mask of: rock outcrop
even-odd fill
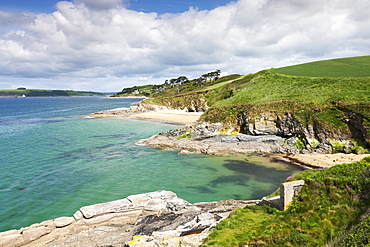
[[[83,247],[90,246],[179,246],[179,242],[188,244],[185,246],[199,246],[203,240],[219,221],[225,218],[234,209],[257,203],[260,201],[244,201],[230,200],[215,202],[191,204],[183,199],[177,197],[175,193],[168,191],[158,191],[130,196],[124,199],[120,200],[83,207],[71,217],[63,217],[46,221],[23,228],[0,233],[0,246],[7,247],[27,246],[25,247],[42,246],[58,247],[67,246]]]
[[[268,123],[264,128],[255,128],[254,133],[246,134],[238,134],[227,132],[227,127],[220,123],[212,124],[204,122],[192,125],[184,126],[177,129],[168,131],[137,142],[138,145],[145,145],[157,148],[175,150],[180,150],[182,154],[197,153],[201,153],[215,155],[234,155],[254,152],[263,153],[282,153],[286,154],[309,153],[331,153],[332,150],[329,144],[319,144],[309,149],[303,143],[300,147],[301,139],[292,134],[293,130],[299,128],[296,126],[291,128],[287,127],[287,122],[281,123],[279,128]],[[283,137],[279,132],[285,133]],[[308,143],[312,139],[307,139]],[[256,132],[260,133],[257,136]]]

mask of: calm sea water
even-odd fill
[[[301,169],[288,164],[272,163],[266,158],[255,156],[222,157],[201,155],[180,155],[176,152],[160,150],[134,145],[135,141],[177,127],[174,125],[157,122],[128,119],[90,119],[81,117],[93,112],[119,107],[128,107],[136,99],[117,99],[94,97],[66,97],[44,98],[0,98],[0,231],[15,229],[46,220],[63,216],[72,216],[80,207],[103,202],[125,198],[129,195],[159,190],[169,190],[175,192],[180,197],[190,202],[211,201],[227,199],[255,199],[260,198],[272,192],[289,176]]]

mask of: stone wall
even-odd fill
[[[300,191],[304,185],[304,180],[297,180],[299,181],[294,181],[282,183],[280,187],[280,196],[270,197],[265,197],[257,204],[261,206],[265,205],[276,208],[280,210],[284,211],[289,208],[292,202],[294,197],[297,196]]]

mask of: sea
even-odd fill
[[[230,156],[226,157],[197,154],[183,155],[175,151],[162,150],[134,144],[138,140],[179,127],[171,123],[125,118],[85,118],[90,113],[121,107],[128,107],[139,99],[99,97],[39,97],[11,98],[0,98],[0,231],[16,229],[58,217],[72,216],[80,207],[125,198],[130,195],[162,190],[174,191],[179,197],[192,203],[233,199],[259,199],[275,191],[286,178],[303,170],[291,164],[272,162],[269,158],[255,155]]]

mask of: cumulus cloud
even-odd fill
[[[154,84],[161,83],[165,80],[182,75],[194,78],[206,72],[220,69],[225,73],[236,73],[243,74],[255,72],[262,69],[330,58],[361,55],[368,55],[370,44],[370,18],[366,12],[370,7],[370,2],[366,0],[330,0],[326,1],[310,0],[241,0],[207,11],[202,11],[192,8],[183,13],[159,15],[155,13],[144,13],[130,10],[125,7],[128,1],[116,0],[77,0],[73,2],[61,1],[56,4],[56,11],[51,14],[13,13],[0,11],[0,88],[14,88],[26,81],[30,83],[29,87],[62,88],[89,90],[117,91],[127,86],[150,83]]]
[[[123,6],[124,1],[122,0],[75,0],[75,3],[80,4],[82,4],[89,8],[98,10],[114,8]]]

